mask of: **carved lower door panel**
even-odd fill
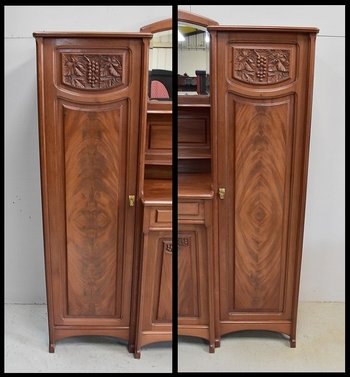
[[[179,202],[178,246],[178,280],[177,284],[178,288],[178,334],[181,335],[201,337],[209,341],[209,348],[210,352],[214,352],[214,325],[212,301],[212,294],[213,290],[212,275],[211,250],[211,228],[205,220],[211,214],[209,201],[201,202]]]
[[[315,33],[301,32],[279,33],[277,29],[273,31],[261,30],[260,34],[250,31],[239,31],[217,32],[217,46],[216,65],[225,67],[217,75],[217,166],[224,167],[216,172],[218,189],[225,188],[224,196],[217,197],[218,209],[218,251],[217,256],[219,271],[218,301],[217,344],[221,335],[235,331],[253,329],[270,330],[284,333],[290,336],[291,346],[295,346],[296,316],[300,269],[303,222],[305,200],[308,147],[310,124],[312,74]]]
[[[173,252],[171,222],[171,207],[154,207],[144,206],[144,232],[141,250],[140,285],[138,297],[138,319],[134,352],[135,358],[140,358],[142,346],[152,343],[164,341],[171,341],[172,337],[172,263]]]
[[[56,340],[69,336],[84,335],[106,335],[129,339],[130,303],[134,246],[135,218],[135,208],[129,205],[128,196],[137,193],[138,130],[142,120],[140,105],[145,94],[143,66],[139,64],[143,56],[144,40],[142,36],[94,36],[35,33],[37,40],[41,168],[46,274],[50,341],[50,351],[53,352]]]

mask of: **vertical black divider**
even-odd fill
[[[178,46],[177,36],[178,20],[177,5],[172,5],[172,27],[173,31],[172,36],[172,74],[173,72],[172,89],[172,152],[172,221],[173,252],[172,265],[172,290],[173,294],[172,301],[172,311],[173,315],[172,328],[173,332],[172,343],[172,361],[173,359],[172,367],[173,373],[178,373],[178,367],[178,298],[177,292],[178,290],[178,260],[177,256],[178,246],[177,238],[178,230],[177,224],[178,213],[177,209],[178,195],[178,159],[177,144],[178,140],[177,123],[177,112],[178,102],[177,91],[178,53],[177,54]]]

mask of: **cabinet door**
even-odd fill
[[[141,249],[141,260],[138,297],[137,322],[135,337],[135,357],[139,359],[140,355],[141,347],[147,344],[164,341],[170,341],[172,338],[172,262],[173,250],[171,225],[172,227],[172,210],[170,206],[162,206],[156,207],[145,205],[144,209],[143,234]]]
[[[45,218],[49,231],[46,237],[46,255],[49,295],[52,299],[55,325],[77,325],[122,326],[125,330],[129,326],[131,277],[135,215],[135,207],[129,207],[127,195],[136,193],[136,180],[141,81],[142,40],[87,38],[50,38],[44,40],[43,48],[44,74],[43,93],[45,115],[41,127],[42,176],[43,182]]]
[[[308,36],[291,34],[265,33],[219,33],[217,63],[220,67],[217,78],[218,118],[218,157],[217,166],[222,167],[217,171],[218,186],[227,189],[224,198],[218,199],[219,221],[218,225],[219,233],[220,321],[239,320],[237,321],[280,319],[290,320],[298,273],[296,266],[300,249],[301,198],[305,195],[303,181],[306,151],[305,137],[308,133],[305,105],[307,101],[308,89],[304,83],[308,81]]]
[[[144,238],[143,246],[141,296],[141,310],[142,324],[141,328],[142,332],[146,334],[153,331],[156,336],[163,332],[167,333],[171,331],[172,315],[172,236],[171,231],[160,231],[150,231]],[[148,340],[144,340],[144,345],[147,341]]]
[[[181,325],[209,325],[209,307],[208,278],[208,250],[206,232],[206,227],[201,224],[181,224],[180,221],[178,236],[178,312],[179,334],[181,335],[183,330]]]

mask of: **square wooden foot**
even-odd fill
[[[49,346],[49,353],[54,353],[55,351],[55,343],[50,343]]]

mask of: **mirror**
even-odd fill
[[[210,72],[209,49],[210,40],[208,31],[205,27],[185,22],[178,22],[178,95],[208,95],[209,93]]]
[[[168,101],[172,99],[172,30],[166,30],[164,31],[153,33],[153,37],[150,43],[149,66],[149,81],[148,94],[150,100],[159,100]]]

